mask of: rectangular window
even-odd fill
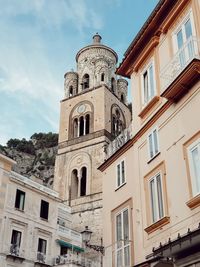
[[[184,20],[174,33],[174,39],[175,53],[178,53],[179,64],[182,69],[194,56],[196,52],[197,48],[197,44],[196,37],[193,20],[192,12],[190,12],[184,19]]]
[[[150,179],[149,183],[150,189],[150,197],[152,221],[153,223],[161,219],[164,215],[164,210],[162,186],[162,180],[160,172]]]
[[[25,192],[21,191],[22,190],[17,189],[16,194],[15,204],[15,208],[22,210],[24,210],[25,198]]]
[[[20,231],[14,230],[12,231],[11,244],[14,245],[16,245],[19,249],[21,242],[21,237],[22,233]]]
[[[116,216],[116,266],[118,267],[125,266],[129,266],[130,264],[130,246],[129,227],[129,218],[128,209],[125,209]]]
[[[189,165],[191,177],[192,186],[192,190],[193,196],[194,196],[200,193],[200,139],[197,140],[192,144],[188,147],[189,159]]]
[[[155,79],[153,63],[152,62],[144,72],[143,71],[142,78],[143,96],[143,106],[147,105],[150,100],[155,96]]]
[[[118,187],[124,184],[125,182],[125,161],[123,160],[118,164],[117,165],[117,187]]]
[[[49,207],[49,203],[43,200],[41,200],[40,216],[40,217],[47,220],[48,220]]]
[[[47,240],[45,240],[41,238],[39,238],[38,241],[38,252],[43,253],[45,256],[46,252],[47,244]]]
[[[158,130],[156,127],[148,136],[149,153],[149,158],[152,159],[155,155],[159,153],[158,137]]]

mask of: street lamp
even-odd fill
[[[94,245],[90,244],[90,242],[91,236],[93,232],[90,230],[89,230],[88,226],[85,226],[85,230],[81,232],[82,236],[82,239],[85,244],[86,247],[91,248],[98,252],[102,252],[100,253],[104,254],[104,247],[102,245],[102,238],[101,241],[101,245]]]

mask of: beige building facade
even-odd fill
[[[73,226],[79,231],[83,231],[86,225],[93,232],[92,243],[101,244],[102,234],[102,173],[97,168],[105,161],[105,152],[109,143],[130,124],[131,118],[131,114],[127,104],[127,81],[116,76],[115,71],[118,58],[115,51],[101,43],[101,36],[97,33],[93,38],[93,43],[81,49],[76,55],[77,71],[66,72],[64,86],[65,96],[61,103],[58,153],[56,160],[54,184],[54,189],[59,192],[60,198],[72,208],[72,214]]]
[[[64,267],[89,266],[100,266],[100,261],[95,262],[88,257],[88,251],[86,251],[82,242],[82,236],[80,232],[73,230],[71,208],[63,204],[57,192],[16,173],[11,170],[14,163],[16,162],[0,154],[0,267],[19,267],[17,266],[31,267],[35,266],[41,267],[56,266],[60,265]]]
[[[124,144],[117,146],[115,141],[110,144],[106,161],[99,168],[103,174],[103,237],[105,249],[104,266],[180,266],[199,266],[200,262],[199,250],[200,246],[200,131],[199,107],[200,103],[200,0],[177,1],[161,0],[158,4],[125,53],[125,57],[117,70],[118,74],[131,79],[131,86],[133,110],[133,118],[129,135]]]

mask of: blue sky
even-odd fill
[[[102,37],[102,42],[111,47],[118,53],[120,62],[126,49],[145,21],[159,0],[5,0],[0,0],[0,115],[0,144],[5,144],[9,138],[29,138],[34,132],[58,132],[59,122],[59,102],[63,98],[64,92],[63,85],[64,81],[63,77],[64,73],[72,68],[76,69],[75,60],[75,56],[78,50],[92,42],[92,36],[98,31]]]

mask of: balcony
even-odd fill
[[[78,245],[82,246],[82,237],[81,233],[80,233],[65,226],[59,225],[58,223],[57,234],[60,236],[68,239],[72,241]]]
[[[12,259],[13,261],[17,261],[16,260],[20,262],[21,263],[25,260],[24,256],[23,258],[20,252],[20,247],[16,244],[12,244],[10,247],[10,253],[6,255],[8,256],[5,257]]]
[[[34,266],[43,267],[49,267],[52,265],[47,264],[46,256],[43,252],[39,252],[38,250],[37,255],[37,259],[34,264]]]
[[[162,69],[160,77],[161,79],[161,96],[164,97],[173,102],[178,102],[192,87],[199,79],[200,73],[200,49],[199,42],[196,37],[192,36],[174,56],[170,62]]]
[[[106,147],[106,161],[109,158],[116,152],[126,143],[132,138],[132,126],[130,125],[129,127],[125,129]]]
[[[77,266],[82,267],[101,267],[101,259],[102,258],[98,257],[91,259],[86,256],[87,255],[82,254],[72,253],[72,252],[65,255],[60,255],[55,258],[54,259],[53,266],[57,266],[61,265],[64,267],[73,267]]]

